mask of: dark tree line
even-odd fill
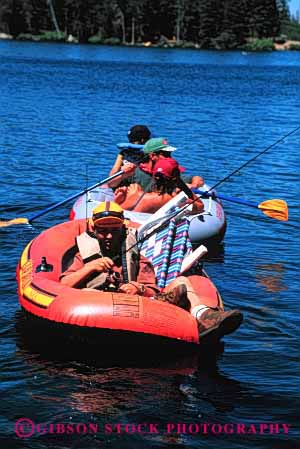
[[[223,48],[234,48],[243,43],[249,38],[261,38],[278,36],[281,30],[282,22],[289,18],[287,0],[133,0],[0,0],[0,32],[8,33],[16,37],[22,33],[36,35],[46,30],[50,30],[74,36],[80,42],[87,42],[90,37],[97,35],[99,39],[116,38],[122,43],[132,44],[149,41],[155,44],[162,39],[179,41],[192,42],[198,44],[200,48],[218,47]]]

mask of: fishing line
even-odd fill
[[[210,188],[207,192],[209,192],[217,187],[221,184],[226,181],[232,176],[243,169],[245,167],[260,156],[265,153],[270,149],[278,144],[291,135],[297,132],[300,128],[300,126],[298,126],[298,127],[291,131],[287,134],[282,137],[257,154],[238,168],[221,180],[217,182],[214,186]]]
[[[277,145],[285,139],[300,130],[300,125],[298,127],[289,132],[279,139],[265,148],[249,160],[244,163],[228,175],[219,181],[208,190],[190,201],[190,202],[177,211],[172,214],[164,221],[157,227],[153,229],[150,233],[140,239],[131,247],[126,251],[130,250],[137,245],[140,245],[153,235],[163,229],[168,224],[171,219],[175,218],[178,214],[183,212],[200,198],[207,196],[207,194],[226,181],[235,174],[240,171],[249,164],[260,156],[265,153],[272,148]]]
[[[177,212],[179,213],[187,208],[192,204],[198,200],[199,198],[204,197],[210,192],[227,180],[235,174],[240,171],[249,164],[263,154],[278,144],[291,135],[295,133],[299,130],[300,130],[300,126],[297,127],[270,145],[250,159],[243,164],[228,175],[219,181],[205,192],[194,199],[180,210]]]
[[[85,191],[86,189],[85,198],[85,213],[86,229],[87,232],[88,228],[88,190],[87,192],[88,186],[88,166],[86,163],[85,170],[86,168],[85,173],[86,171],[85,175],[86,185]]]

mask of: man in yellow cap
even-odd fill
[[[242,315],[238,310],[224,311],[212,309],[202,304],[197,292],[197,285],[193,285],[193,275],[191,279],[181,276],[168,285],[167,292],[161,293],[156,284],[155,273],[151,262],[138,252],[135,230],[127,226],[124,219],[123,210],[119,205],[109,201],[100,203],[94,210],[92,218],[89,222],[87,231],[78,236],[76,240],[78,251],[71,266],[62,274],[60,280],[65,285],[76,288],[94,288],[106,291],[117,291],[132,295],[142,295],[169,302],[190,312],[198,321],[199,334],[206,335],[211,330],[219,329],[221,336],[231,333],[238,328],[242,321]]]
[[[94,210],[92,218],[89,222],[87,231],[77,237],[76,242],[78,247],[78,251],[71,266],[61,275],[61,283],[68,286],[78,288],[95,288],[101,290],[117,291],[129,294],[139,294],[145,296],[154,296],[159,290],[156,286],[155,274],[152,264],[143,256],[139,254],[136,244],[136,233],[135,229],[128,227],[124,220],[123,209],[116,203],[108,201],[99,204]]]

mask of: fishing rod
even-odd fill
[[[298,126],[298,127],[288,133],[270,145],[250,159],[243,164],[221,180],[219,181],[206,192],[209,192],[217,187],[227,180],[231,177],[238,172],[239,172],[245,167],[260,156],[278,144],[291,135],[295,133],[299,130],[300,130],[300,126]]]
[[[260,156],[281,142],[288,137],[300,130],[300,125],[258,153],[239,167],[227,175],[206,191],[204,192],[198,191],[199,195],[192,199],[190,193],[193,193],[191,189],[180,179],[179,183],[182,189],[190,199],[189,203],[168,216],[166,220],[162,221],[159,226],[156,227],[151,231],[137,241],[132,247],[127,250],[128,251],[137,245],[141,245],[145,241],[153,235],[161,230],[168,224],[171,219],[173,219],[184,211],[199,199],[209,196],[213,197],[216,195],[210,192],[234,175]],[[222,199],[224,199],[262,209],[263,213],[276,219],[282,221],[288,221],[288,208],[286,202],[282,200],[270,200],[260,204],[256,205],[244,202],[243,200],[237,201],[228,197]]]
[[[185,184],[181,178],[179,178],[177,185],[190,199],[189,203],[177,212],[180,213],[200,198],[204,198],[210,196],[216,196],[212,191],[229,179],[263,154],[265,153],[288,137],[300,130],[300,125],[298,127],[289,132],[271,144],[244,163],[236,169],[227,175],[207,190],[205,191],[195,191],[198,195],[195,199],[191,189]],[[261,209],[263,213],[276,219],[283,221],[287,221],[288,217],[288,210],[286,202],[278,199],[265,201],[259,204],[251,203],[241,199],[227,197],[219,195],[220,198],[229,201],[242,204]],[[135,145],[129,146],[125,144],[118,144],[119,148],[123,148],[124,154],[134,163],[141,163],[143,160],[143,154],[140,145]],[[166,221],[168,222],[173,216]]]
[[[208,196],[214,196],[214,193],[209,193],[240,171],[245,167],[272,148],[277,145],[285,139],[300,130],[300,125],[298,127],[289,132],[282,137],[277,140],[258,153],[253,157],[244,163],[239,167],[227,175],[207,190],[208,191],[203,192],[197,197],[193,199],[186,205],[177,212],[177,214],[181,213],[182,211],[186,209],[200,198]],[[282,221],[288,221],[288,210],[286,202],[282,200],[269,200],[273,201],[272,206],[268,204],[266,205],[262,203],[261,204],[262,207],[257,206],[257,207],[265,210],[263,211],[268,215],[266,212],[268,210],[278,212],[278,216],[272,216],[272,217]],[[230,200],[229,197],[225,199]],[[254,208],[256,206],[252,205]]]
[[[17,224],[27,224],[47,213],[91,190],[110,181],[123,174],[122,169],[120,171],[109,177],[80,192],[78,192],[70,197],[57,203],[52,204],[42,211],[29,218],[17,218],[7,221],[0,221],[0,228],[6,226]],[[188,186],[183,187],[182,182],[180,187],[182,188],[190,199],[190,202],[180,210],[179,210],[175,216],[183,210],[185,209],[202,197],[209,196],[209,192],[210,192],[234,175],[260,156],[278,144],[291,135],[297,132],[300,128],[300,125],[270,145],[250,159],[243,164],[228,175],[219,181],[208,190],[202,193],[197,198],[192,199],[191,193],[186,190]],[[137,164],[141,163],[147,156],[142,153],[142,145],[127,144],[118,144],[118,147],[121,151],[123,155],[134,163]]]

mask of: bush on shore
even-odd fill
[[[102,35],[98,34],[92,36],[88,39],[88,43],[93,44],[103,44],[103,39]]]
[[[295,43],[291,43],[289,46],[289,50],[293,50],[300,51],[300,43],[298,44]]]
[[[240,48],[243,50],[248,51],[271,51],[275,49],[273,39],[271,38],[268,38],[264,39],[254,39],[250,41],[249,41],[244,45]]]
[[[119,38],[115,37],[109,37],[111,38],[106,38],[103,40],[103,44],[108,45],[119,45],[121,44],[121,40]]]
[[[28,33],[23,33],[19,34],[16,38],[18,40],[23,40],[42,41],[65,41],[66,39],[66,34],[63,32],[59,33],[52,31],[45,31],[40,34],[36,35]]]

